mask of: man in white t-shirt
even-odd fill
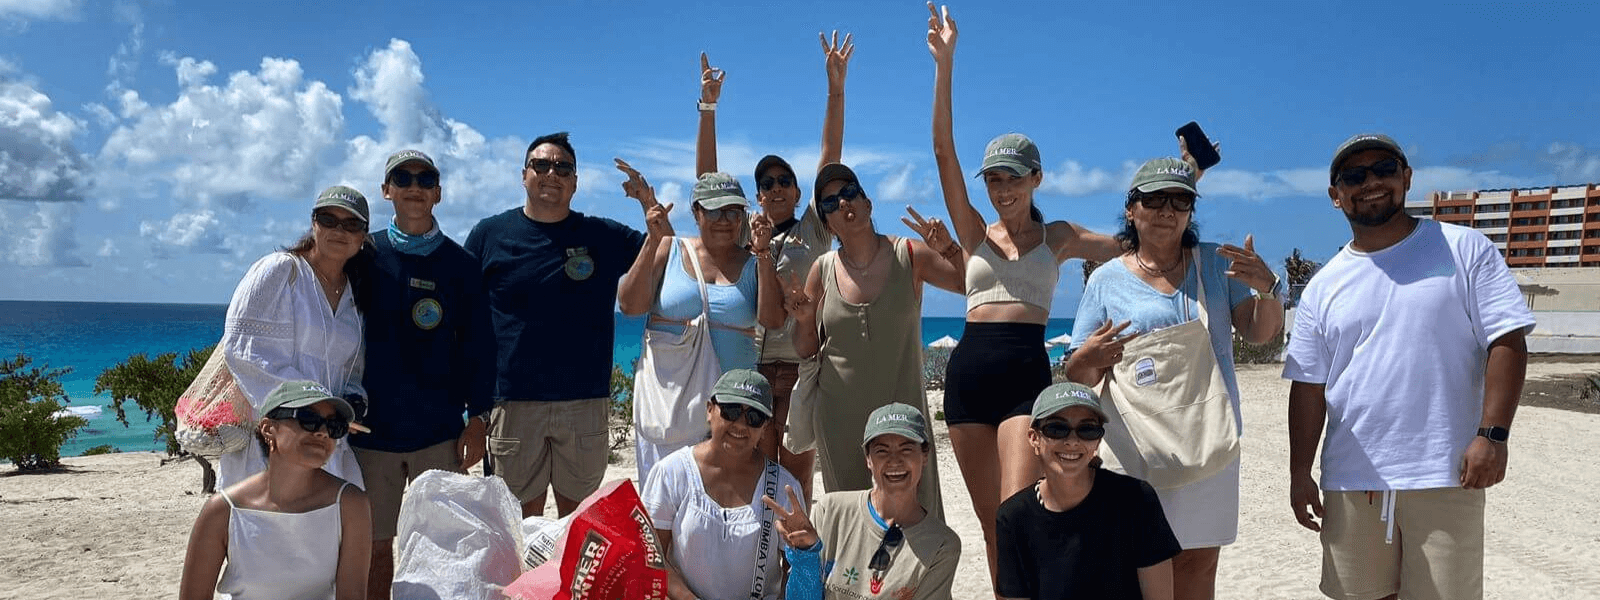
[[[1384,598],[1482,598],[1484,490],[1504,479],[1509,431],[1523,384],[1527,355],[1524,337],[1535,321],[1498,250],[1484,235],[1472,229],[1411,217],[1402,210],[1413,173],[1399,144],[1383,134],[1361,134],[1341,144],[1331,164],[1329,196],[1349,221],[1354,238],[1309,282],[1297,311],[1283,376],[1292,380],[1289,410],[1291,501],[1298,522],[1321,535],[1324,557],[1321,591],[1330,597],[1357,600]],[[1312,474],[1313,458],[1326,422],[1320,489]]]

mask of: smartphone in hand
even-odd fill
[[[1192,121],[1177,129],[1175,134],[1184,139],[1188,150],[1195,159],[1200,170],[1206,170],[1219,163],[1221,159],[1220,155],[1205,134],[1197,122]]]

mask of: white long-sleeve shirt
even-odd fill
[[[251,423],[259,420],[266,395],[284,381],[307,380],[320,383],[337,395],[355,393],[366,396],[361,384],[364,367],[362,318],[353,302],[352,289],[347,281],[336,311],[331,309],[309,263],[299,256],[278,251],[255,262],[234,292],[227,314],[221,346],[232,374],[256,413]],[[253,441],[242,450],[221,456],[218,472],[218,489],[238,482],[264,469],[267,464],[259,444]],[[338,441],[324,469],[334,475],[364,488],[362,473],[345,437]]]

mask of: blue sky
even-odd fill
[[[943,215],[931,154],[930,119],[933,66],[925,45],[926,11],[921,2],[704,3],[471,2],[442,11],[440,2],[236,2],[0,0],[0,299],[224,303],[250,262],[303,233],[315,191],[338,182],[353,185],[374,200],[375,221],[393,214],[378,192],[384,155],[403,146],[423,149],[439,160],[444,176],[443,228],[460,241],[476,220],[522,203],[518,167],[528,139],[550,131],[571,130],[581,160],[577,209],[640,226],[637,204],[622,197],[611,156],[627,158],[651,179],[664,201],[682,200],[692,180],[699,51],[729,73],[718,116],[722,167],[749,181],[756,157],[783,154],[804,171],[815,162],[826,86],[818,31],[854,31],[858,48],[849,70],[845,154],[879,204],[879,229],[910,236],[898,220],[904,205]],[[1566,185],[1600,181],[1600,7],[1587,3],[1101,3],[1059,2],[954,3],[960,29],[955,86],[956,139],[965,170],[975,170],[987,139],[1012,130],[1029,134],[1042,148],[1047,177],[1036,201],[1047,215],[1107,232],[1117,226],[1121,192],[1142,160],[1176,153],[1172,130],[1194,119],[1223,144],[1224,162],[1204,179],[1197,215],[1206,240],[1239,242],[1247,232],[1276,267],[1293,248],[1324,261],[1350,234],[1325,197],[1327,161],[1338,142],[1361,131],[1385,131],[1402,142],[1417,170],[1413,199],[1432,190]],[[1076,262],[1065,266],[1054,316],[1072,316],[1081,285]],[[926,314],[960,315],[961,298],[929,290]],[[985,214],[994,214],[975,179],[972,196]]]

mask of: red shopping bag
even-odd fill
[[[504,590],[509,600],[554,600],[667,599],[665,554],[655,535],[655,530],[631,481],[625,479],[605,484],[578,507],[565,535],[556,545],[556,555],[542,565],[524,574]]]

